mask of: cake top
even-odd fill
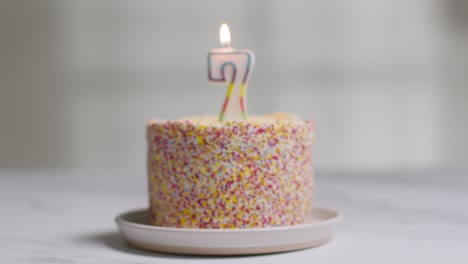
[[[195,116],[183,118],[175,120],[165,120],[151,119],[147,125],[164,123],[168,122],[177,123],[188,123],[196,125],[222,126],[227,125],[231,125],[235,123],[240,123],[261,124],[265,125],[276,124],[301,124],[306,122],[293,114],[283,113],[270,113],[272,114],[260,115],[249,115],[248,120],[230,120],[222,123],[218,121],[218,117],[212,116]]]

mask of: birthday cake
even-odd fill
[[[150,224],[158,226],[188,228],[242,228],[284,226],[303,224],[311,221],[314,183],[312,164],[312,148],[315,136],[313,123],[288,114],[271,114],[262,116],[249,116],[249,120],[234,120],[221,123],[214,117],[201,117],[167,121],[152,120],[147,123],[149,203],[148,219]]]

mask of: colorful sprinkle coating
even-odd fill
[[[307,223],[311,220],[312,199],[314,184],[312,165],[312,147],[314,139],[314,127],[312,121],[302,121],[291,115],[280,114],[257,117],[249,117],[248,121],[231,121],[224,123],[215,122],[216,118],[189,119],[173,121],[150,121],[147,126],[149,193],[150,197],[149,220],[151,224],[159,226],[191,228],[241,228],[283,226]]]

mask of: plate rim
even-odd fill
[[[291,230],[307,228],[313,227],[317,227],[334,224],[342,221],[343,217],[339,210],[321,207],[314,207],[313,211],[317,210],[322,211],[330,212],[335,215],[328,219],[314,223],[301,224],[288,226],[266,227],[244,228],[236,228],[214,229],[192,228],[165,227],[161,226],[157,226],[132,222],[125,219],[124,220],[124,216],[134,213],[143,212],[148,210],[148,208],[144,208],[127,211],[119,214],[115,217],[115,222],[120,225],[132,228],[144,229],[148,230],[157,231],[173,232],[194,233],[233,233],[254,232],[277,231]]]

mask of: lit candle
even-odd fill
[[[247,83],[253,69],[255,58],[253,51],[242,49],[242,50],[231,48],[231,39],[228,25],[223,23],[220,29],[220,40],[222,48],[218,49],[212,49],[208,56],[208,77],[211,82],[219,82],[228,86],[228,90],[226,96],[219,118],[220,122],[227,120],[232,120],[247,119],[246,106],[246,102],[245,104]]]

